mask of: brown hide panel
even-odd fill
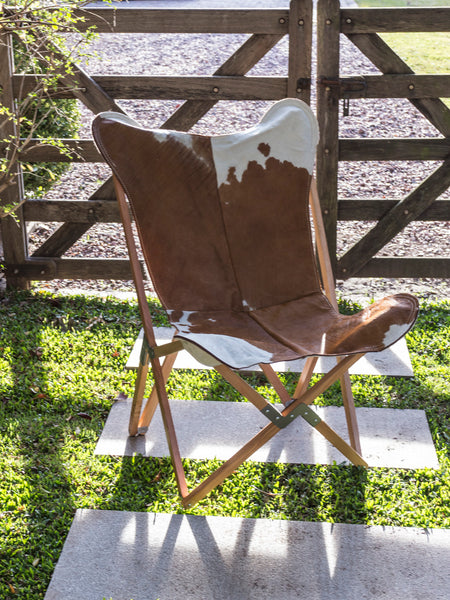
[[[132,207],[143,251],[157,294],[166,308],[185,310],[223,310],[242,306],[230,262],[218,197],[216,180],[209,138],[173,132],[143,130],[103,118],[94,120],[94,134],[96,141],[125,190]]]
[[[364,352],[380,351],[395,342],[411,328],[416,318],[418,310],[418,300],[409,294],[398,294],[380,299],[355,315],[341,315],[332,308],[323,294],[315,294],[283,305],[271,307],[251,312],[252,317],[268,332],[281,343],[289,347],[302,356],[311,355],[341,355]]]
[[[131,204],[145,258],[155,289],[180,337],[206,350],[225,364],[237,368],[313,355],[341,355],[382,350],[403,336],[413,324],[418,310],[417,300],[408,294],[398,294],[376,302],[355,315],[347,316],[336,312],[321,290],[313,247],[309,214],[310,173],[306,167],[312,151],[306,142],[314,137],[296,111],[310,110],[289,100],[275,105],[257,128],[243,134],[213,138],[163,130],[144,130],[127,117],[106,113],[96,118],[93,125],[94,137],[102,153],[119,179]],[[304,126],[306,140],[301,136]]]
[[[231,173],[226,183],[220,186],[219,191],[225,225],[234,269],[245,307],[252,310],[285,302],[320,291],[311,237],[308,200],[310,181],[310,175],[306,169],[295,167],[289,162],[269,157],[263,167],[255,161],[250,161],[239,182]],[[271,150],[265,144],[266,152]]]

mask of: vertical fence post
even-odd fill
[[[29,281],[24,277],[20,277],[20,269],[9,271],[8,265],[19,265],[25,262],[27,255],[27,237],[21,204],[24,198],[22,173],[19,163],[15,162],[10,168],[17,173],[14,181],[1,194],[0,203],[8,205],[19,205],[13,216],[8,216],[0,219],[4,257],[7,273],[7,286],[25,289],[29,288]],[[13,93],[12,78],[14,71],[14,64],[12,38],[9,34],[2,33],[0,37],[0,103],[15,114],[15,101]],[[6,115],[0,115],[0,140],[12,136],[17,139],[19,134],[14,120]]]
[[[337,189],[338,175],[339,131],[339,59],[340,7],[339,0],[318,0],[317,22],[317,113],[320,130],[320,138],[317,157],[317,182],[327,240],[331,259],[334,271],[336,263],[336,254],[338,199]]]
[[[287,97],[299,98],[309,104],[310,102],[311,80],[312,36],[312,23],[313,9],[311,0],[291,0],[289,15],[289,51],[288,82]]]

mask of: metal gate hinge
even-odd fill
[[[311,79],[309,78],[298,78],[297,81],[296,92],[299,93],[310,90],[311,86]]]
[[[344,98],[343,101],[343,115],[344,117],[349,116],[350,99],[348,98]]]
[[[319,86],[323,86],[330,89],[335,88],[340,86],[340,82],[339,78],[329,78],[321,77],[316,80],[316,84]]]

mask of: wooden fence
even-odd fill
[[[378,36],[376,31],[448,31],[450,27],[450,9],[401,9],[388,12],[381,9],[340,9],[338,0],[319,0],[317,21],[318,41],[318,116],[321,132],[317,164],[317,174],[329,244],[335,253],[337,219],[376,220],[379,224],[336,263],[337,276],[450,277],[450,259],[383,259],[372,256],[412,219],[449,220],[449,201],[434,201],[450,184],[449,110],[438,98],[449,89],[449,76],[417,76]],[[221,10],[204,9],[96,8],[89,13],[85,26],[96,25],[98,33],[194,33],[249,34],[247,40],[210,77],[92,76],[76,65],[72,75],[61,79],[61,97],[76,97],[95,114],[105,110],[121,110],[115,99],[185,99],[183,103],[161,127],[187,131],[220,100],[276,100],[286,97],[295,97],[310,102],[312,49],[312,0],[292,0],[288,8]],[[110,178],[86,200],[34,200],[25,202],[18,212],[18,223],[9,217],[1,221],[6,270],[8,285],[26,287],[31,280],[60,279],[131,279],[131,273],[127,259],[63,259],[64,253],[96,223],[120,222]],[[439,130],[445,138],[425,140],[338,140],[339,99],[359,97],[407,97]],[[337,172],[339,160],[378,160],[380,155],[385,160],[442,160],[444,165],[404,200],[337,200]],[[22,162],[102,161],[92,140],[65,140],[66,146],[74,149],[70,160],[53,146],[43,146],[37,139],[20,158]],[[341,78],[339,71],[339,37],[346,34],[386,75],[368,77],[359,74],[357,87],[352,78]],[[3,39],[0,49],[1,102],[9,107],[34,84],[33,79],[14,72],[10,39]],[[289,38],[288,72],[282,77],[256,77],[245,74],[285,36]],[[26,225],[28,221],[63,223],[30,257],[27,247]],[[21,201],[23,192],[20,180],[9,191],[9,201]],[[11,124],[10,134],[17,134]]]
[[[417,75],[383,40],[378,34],[388,32],[427,32],[450,31],[450,8],[352,9],[340,9],[338,0],[319,0],[317,20],[318,49],[317,54],[317,112],[321,130],[321,139],[317,157],[318,183],[330,252],[335,257],[337,220],[376,221],[376,225],[334,263],[336,278],[363,277],[450,277],[450,257],[396,258],[374,256],[413,220],[450,221],[450,200],[436,200],[450,185],[450,109],[438,98],[450,96],[450,75]],[[443,137],[424,139],[339,139],[339,101],[360,98],[406,98],[430,121]],[[443,161],[439,167],[405,198],[398,200],[339,199],[337,189],[338,161],[381,161]],[[345,36],[381,71],[380,75],[365,75],[360,73],[351,77],[340,77],[339,52],[341,36]]]

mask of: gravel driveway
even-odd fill
[[[98,55],[91,57],[87,69],[93,74],[209,75],[248,37],[243,35],[210,35],[104,34],[95,41],[92,48]],[[406,99],[394,100],[363,100],[350,102],[350,116],[341,118],[340,137],[439,137],[438,133]],[[439,165],[433,163],[403,162],[358,163],[341,163],[339,174],[339,197],[400,198],[411,191]],[[416,222],[410,225],[391,243],[381,250],[378,256],[450,256],[450,229],[447,223]],[[450,297],[450,280],[362,279],[353,278],[344,283],[338,281],[338,291],[345,297],[356,297],[363,301],[395,291],[411,291],[423,297]],[[270,102],[221,102],[191,130],[198,133],[223,133],[246,128],[257,122]],[[97,225],[65,255],[72,257],[125,257],[126,253],[119,225]],[[104,165],[75,165],[46,197],[54,199],[87,198],[109,173]],[[132,0],[128,6],[213,7],[286,7],[287,0],[250,0],[246,3],[234,0]],[[158,127],[170,114],[179,103],[175,101],[127,101],[118,102],[129,114],[148,126]],[[40,283],[41,288],[56,291],[74,290],[82,287],[91,291],[120,291],[133,289],[130,282],[108,281],[53,281]],[[377,69],[345,38],[341,48],[342,74],[378,74]],[[251,75],[285,75],[287,67],[287,40],[283,39],[252,71]],[[352,245],[373,224],[361,222],[347,222],[338,225],[339,254]],[[43,224],[35,229],[30,240],[31,249],[37,246],[56,226],[51,224]],[[91,114],[83,109],[83,123],[79,137],[90,137]]]

